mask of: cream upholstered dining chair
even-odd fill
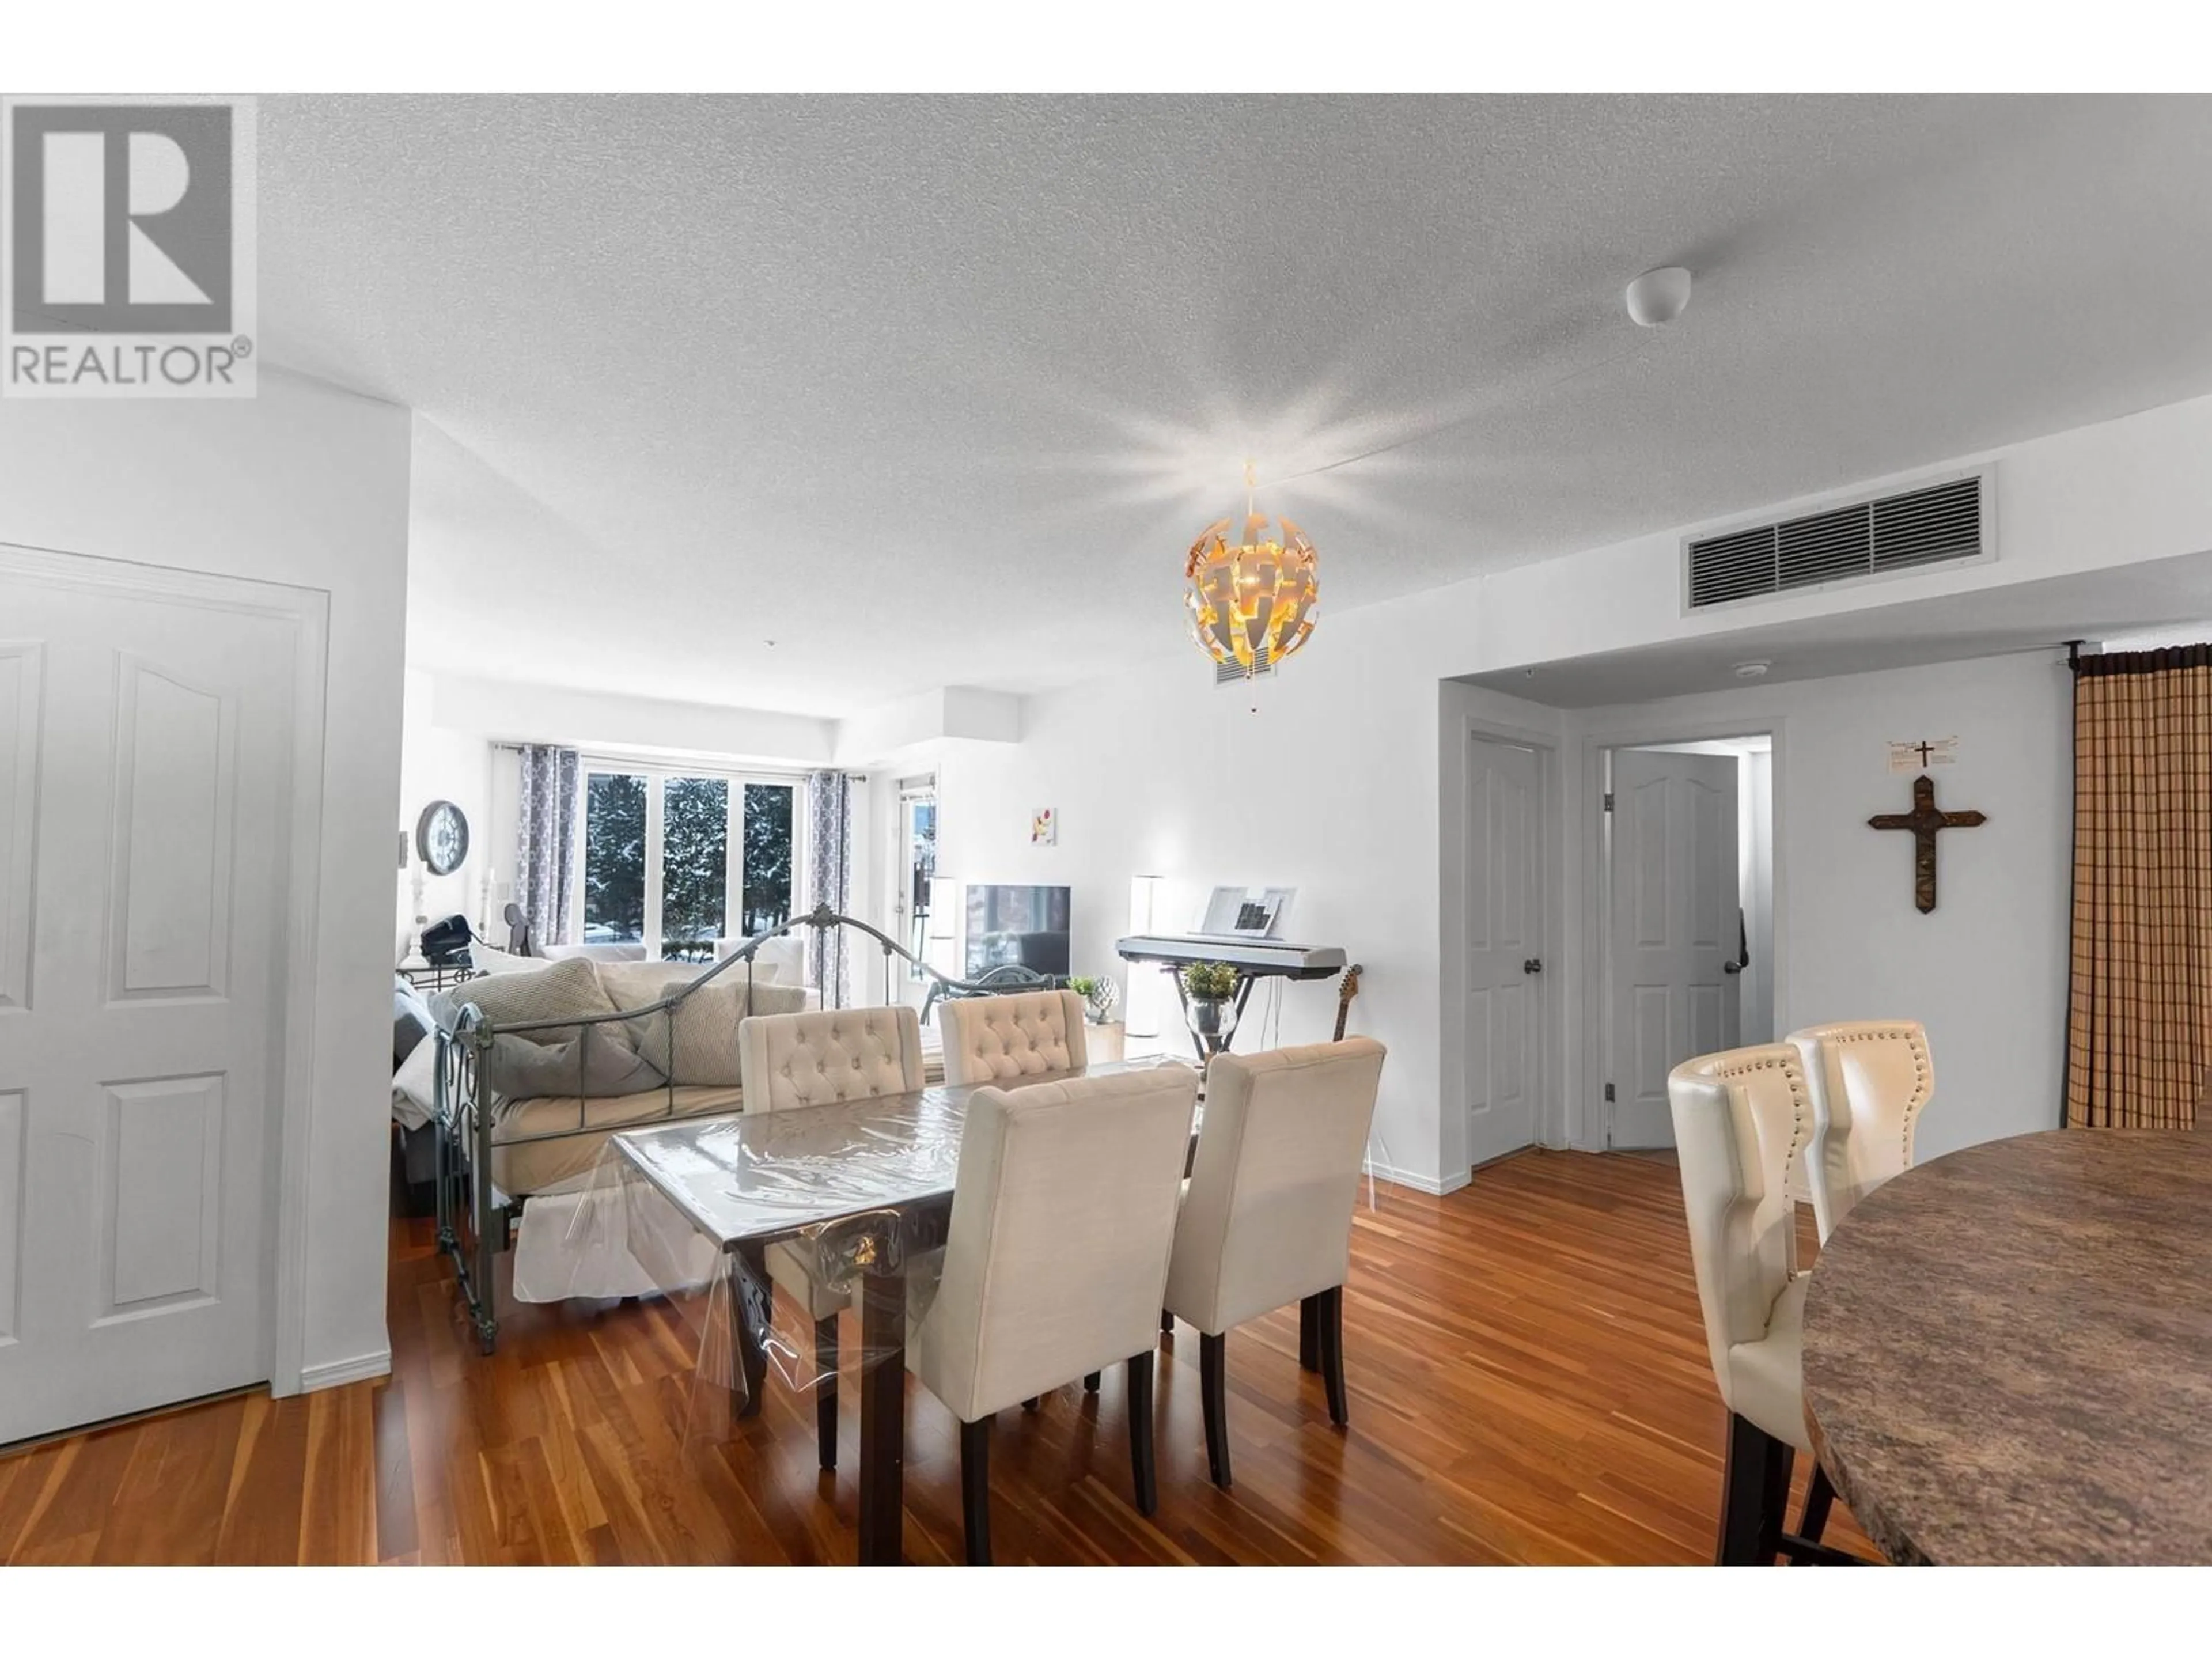
[[[1050,1081],[1012,1090],[987,1085],[968,1099],[947,1241],[935,1296],[909,1337],[909,1365],[960,1421],[966,1556],[972,1565],[989,1564],[988,1450],[994,1413],[1116,1362],[1126,1364],[1133,1475],[1138,1510],[1149,1516],[1158,1504],[1152,1429],[1152,1357],[1199,1080],[1194,1069],[1168,1066],[1155,1070]]]
[[[1342,1353],[1342,1289],[1348,1273],[1352,1222],[1385,1049],[1372,1039],[1360,1037],[1243,1057],[1218,1053],[1208,1065],[1206,1114],[1177,1224],[1164,1309],[1200,1332],[1201,1394],[1211,1477],[1224,1490],[1231,1486],[1225,1385],[1225,1336],[1230,1328],[1294,1300],[1302,1304],[1301,1364],[1322,1373],[1331,1420],[1340,1426],[1348,1419]]]
[[[938,1006],[946,1084],[1020,1083],[1047,1077],[1082,1073],[1087,1064],[1082,998],[1072,990],[1047,989],[986,997],[945,999]]]
[[[1814,1124],[1804,1165],[1822,1243],[1862,1198],[1913,1164],[1916,1122],[1934,1093],[1932,1060],[1924,1028],[1916,1021],[1897,1020],[1838,1023],[1809,1027],[1790,1034],[1787,1040],[1800,1054],[1810,1093]]]
[[[919,1020],[910,1007],[867,1007],[751,1017],[742,1020],[737,1031],[743,1109],[748,1114],[915,1092],[925,1087]],[[793,1243],[770,1244],[765,1257],[771,1282],[806,1308],[814,1322],[819,1468],[826,1471],[836,1467],[838,1316],[852,1302],[852,1292],[835,1291],[817,1275],[804,1252]]]
[[[1796,1207],[1786,1189],[1790,1162],[1810,1135],[1811,1105],[1798,1051],[1787,1042],[1736,1049],[1689,1060],[1670,1073],[1668,1087],[1698,1291],[1715,1377],[1729,1414],[1717,1559],[1720,1565],[1765,1565],[1784,1552],[1796,1559],[1838,1559],[1818,1547],[1834,1493],[1817,1466],[1798,1535],[1785,1532],[1784,1514],[1795,1451],[1812,1449],[1804,1422],[1802,1383],[1802,1316],[1810,1276],[1796,1272]]]

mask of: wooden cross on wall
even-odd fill
[[[1978,811],[1945,812],[1936,808],[1933,781],[1923,773],[1912,784],[1914,810],[1909,814],[1879,814],[1869,818],[1869,824],[1876,830],[1911,831],[1915,837],[1915,902],[1921,913],[1933,912],[1937,903],[1936,834],[1942,830],[1980,826],[1986,822],[1985,815]]]

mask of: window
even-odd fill
[[[782,927],[791,916],[796,858],[793,784],[706,773],[665,773],[641,768],[586,767],[581,884],[584,943],[642,943],[648,958],[711,961],[718,938],[753,935]]]

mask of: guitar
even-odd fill
[[[1358,993],[1361,975],[1364,970],[1360,964],[1353,963],[1344,969],[1340,983],[1333,1040],[1341,1042],[1345,1036],[1350,1005]]]

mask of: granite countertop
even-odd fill
[[[1864,1530],[1893,1560],[1907,1563],[2212,1563],[2212,1133],[2069,1129],[1987,1143],[1924,1164],[1884,1185],[1853,1211],[1821,1253],[1805,1307],[1803,1377],[1807,1423],[1822,1464]]]

